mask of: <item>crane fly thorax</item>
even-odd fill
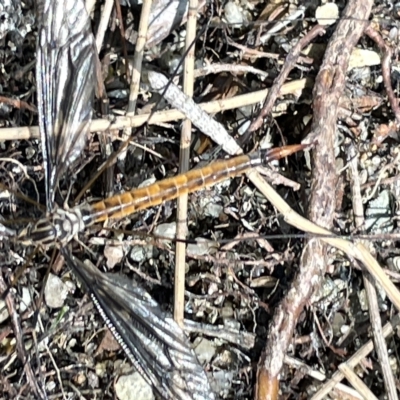
[[[78,233],[84,229],[85,225],[79,208],[75,208],[70,210],[66,210],[59,208],[47,216],[30,225],[19,233],[18,240],[22,243],[29,245],[41,245],[46,247],[54,245],[54,243],[67,244]]]

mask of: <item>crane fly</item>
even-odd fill
[[[288,146],[214,162],[208,166],[138,189],[108,198],[93,204],[79,205],[70,209],[60,207],[54,199],[61,178],[77,161],[85,146],[91,121],[94,96],[96,51],[90,27],[90,19],[85,9],[83,0],[41,0],[37,2],[38,34],[36,73],[38,99],[39,125],[43,150],[47,215],[19,232],[17,240],[25,244],[59,248],[69,267],[85,286],[104,321],[114,335],[129,359],[144,378],[163,399],[201,400],[214,399],[206,374],[196,357],[185,334],[171,316],[162,310],[146,291],[121,277],[103,273],[93,267],[78,260],[66,246],[76,235],[88,226],[111,219],[119,219],[139,211],[222,181],[230,177],[241,174],[250,169],[287,156],[306,147],[301,145]]]
[[[102,200],[94,204],[88,204],[68,210],[58,208],[48,216],[29,226],[19,234],[19,241],[28,244],[35,244],[50,245],[56,241],[62,244],[68,243],[74,236],[90,225],[112,219],[119,219],[130,215],[136,212],[161,204],[166,201],[176,198],[183,194],[190,193],[202,188],[207,187],[247,171],[251,168],[257,167],[291,154],[305,147],[301,145],[292,145],[240,156],[226,160],[220,160],[200,169],[190,171],[175,177],[169,178],[149,186],[137,189]]]

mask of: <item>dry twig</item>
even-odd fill
[[[291,50],[287,56],[283,67],[277,78],[275,79],[264,103],[262,109],[256,119],[252,123],[249,128],[247,134],[249,134],[259,129],[262,125],[264,120],[270,113],[277,97],[280,93],[281,88],[289,75],[290,72],[295,65],[302,50],[313,40],[319,35],[324,34],[325,30],[324,26],[316,25],[302,38],[298,42]]]
[[[104,5],[103,10],[96,37],[96,43],[97,51],[100,52],[101,48],[108,25],[113,6],[113,0],[106,0],[106,1]]]
[[[142,73],[142,64],[145,46],[146,44],[148,26],[152,0],[144,0],[140,18],[137,42],[136,41],[135,52],[132,64],[132,75],[130,87],[129,101],[128,106],[127,112],[127,116],[133,116],[135,113],[137,99],[139,91],[141,75]]]
[[[174,318],[183,328],[184,308],[185,271],[186,261],[186,245],[184,241],[187,236],[187,220],[188,194],[178,197],[177,206],[177,224],[176,235],[178,240],[176,244],[174,291]],[[184,64],[184,73],[183,90],[186,95],[191,98],[194,90],[194,65],[196,29],[197,18],[198,0],[190,0],[187,23],[186,41],[185,45],[186,51],[186,56]],[[190,151],[192,123],[189,118],[183,122],[181,133],[180,148],[180,172],[183,173],[189,170]]]
[[[321,226],[329,229],[332,225],[335,203],[336,171],[334,148],[334,142],[336,129],[337,109],[344,86],[349,58],[352,50],[365,28],[365,22],[359,22],[367,20],[373,3],[371,0],[362,4],[353,0],[348,3],[343,14],[344,18],[339,22],[326,50],[323,62],[316,80],[313,95],[313,108],[314,114],[309,143],[317,140],[317,144],[313,153],[312,188],[309,209],[310,220]],[[256,396],[257,400],[277,399],[279,388],[279,376],[283,363],[284,357],[289,346],[298,317],[312,294],[317,289],[324,274],[327,266],[326,245],[316,239],[311,239],[306,243],[301,259],[298,273],[289,292],[277,308],[269,329],[268,341],[259,362],[257,378],[257,389]],[[356,17],[356,19],[349,19],[345,17]]]
[[[327,394],[333,390],[335,386],[345,378],[344,374],[339,370],[333,375],[329,381],[322,386],[319,390],[310,400],[322,400],[326,398]],[[362,346],[346,363],[349,368],[354,368],[366,357],[374,350],[374,345],[373,340],[370,340]],[[398,313],[394,318],[383,327],[382,334],[383,338],[386,338],[394,333],[394,328],[400,323],[400,319]]]
[[[383,54],[381,65],[382,65],[382,75],[387,95],[398,125],[400,124],[400,108],[398,103],[398,99],[395,94],[391,82],[391,69],[390,67],[392,55],[392,51],[390,47],[385,43],[383,39],[379,34],[373,27],[372,25],[368,25],[365,32],[377,45]]]
[[[398,399],[396,391],[395,381],[389,360],[388,352],[385,340],[382,333],[382,326],[380,317],[377,293],[371,275],[365,271],[363,273],[363,280],[367,295],[368,300],[370,317],[374,338],[375,346],[382,370],[387,394],[389,399],[394,400]],[[363,205],[361,194],[360,181],[358,170],[358,158],[354,146],[350,146],[349,151],[349,161],[351,176],[351,182],[352,198],[355,220],[355,226],[357,230],[362,230],[365,225]],[[351,370],[348,366],[343,372]],[[360,388],[365,389],[361,384]],[[363,242],[366,246],[369,244]],[[356,381],[357,385],[360,382]]]
[[[98,132],[117,131],[126,128],[132,128],[141,126],[146,123],[150,124],[156,124],[180,120],[186,117],[183,111],[172,109],[174,110],[160,111],[152,114],[148,113],[133,116],[133,117],[126,116],[116,117],[112,122],[108,119],[94,119],[91,125],[91,132]],[[228,99],[213,101],[197,105],[206,113],[211,114],[247,105],[255,104],[263,100],[268,93],[268,89],[264,89],[232,98]],[[37,125],[30,127],[0,128],[0,141],[11,140],[26,140],[32,138],[36,139],[40,137]],[[305,88],[311,86],[312,81],[306,78],[285,84],[280,91],[280,95],[294,94],[300,92]],[[164,88],[168,80],[164,78],[160,85]]]

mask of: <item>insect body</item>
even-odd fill
[[[137,189],[111,197],[93,204],[80,205],[68,210],[59,207],[54,201],[59,181],[69,167],[76,162],[85,145],[91,121],[95,80],[94,70],[96,50],[83,0],[38,0],[38,23],[39,27],[36,71],[38,94],[39,126],[41,134],[44,158],[47,216],[20,232],[18,240],[28,245],[57,246],[70,268],[85,286],[103,319],[118,341],[128,357],[145,379],[164,400],[213,400],[214,397],[205,372],[199,363],[185,334],[169,314],[162,311],[157,303],[141,288],[121,277],[103,273],[73,256],[67,245],[76,235],[87,227],[106,220],[122,218],[133,213],[221,181],[302,149],[303,145],[298,145],[263,151],[215,162],[206,167],[167,179],[144,188]]]
[[[226,160],[217,161],[205,167],[182,174],[153,184],[147,187],[137,189],[111,197],[91,205],[78,206],[68,211],[58,208],[47,217],[40,220],[22,231],[19,236],[20,241],[27,244],[38,244],[49,246],[56,242],[66,244],[77,234],[89,226],[110,219],[119,219],[141,210],[161,204],[166,201],[174,199],[183,194],[193,192],[220,182],[230,177],[243,173],[252,168],[266,164],[271,161],[284,157],[305,147],[301,145],[293,145],[240,156]]]
[[[185,334],[169,314],[164,312],[149,294],[129,280],[110,274],[105,274],[76,258],[66,245],[87,226],[101,220],[94,206],[79,206],[66,211],[54,203],[59,181],[65,173],[78,159],[85,146],[91,121],[95,82],[95,69],[96,51],[90,27],[90,21],[83,0],[39,0],[37,4],[38,16],[38,38],[36,72],[38,99],[39,125],[42,141],[45,175],[47,216],[22,231],[16,238],[27,245],[57,246],[69,267],[85,286],[100,314],[130,360],[143,377],[164,400],[213,400],[214,397],[205,372],[199,363]]]

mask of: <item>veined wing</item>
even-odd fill
[[[209,385],[206,374],[197,359],[184,333],[171,316],[161,310],[156,301],[152,299],[150,295],[131,281],[118,275],[104,274],[94,267],[83,263],[69,253],[66,249],[62,247],[61,251],[71,269],[89,289],[92,299],[103,318],[130,360],[145,379],[158,393],[164,400],[213,400],[214,396]]]
[[[39,115],[39,123],[42,139],[45,165],[47,206],[50,212],[54,207],[54,198],[59,179],[77,158],[83,149],[90,126],[95,78],[95,49],[92,35],[89,28],[89,20],[82,0],[40,0],[38,6],[39,33],[37,57],[37,72]],[[183,332],[171,317],[162,312],[155,301],[144,291],[137,287],[132,287],[116,278],[111,278],[82,263],[62,248],[62,252],[69,266],[87,287],[102,316],[137,369],[164,399],[200,400],[213,399],[206,375],[197,360]]]
[[[47,206],[50,211],[54,206],[54,198],[59,179],[74,162],[82,152],[85,145],[91,122],[95,83],[95,58],[96,54],[93,36],[90,29],[90,20],[83,0],[37,0],[38,36],[36,74],[38,98],[39,124],[42,142],[46,184],[46,196]]]

